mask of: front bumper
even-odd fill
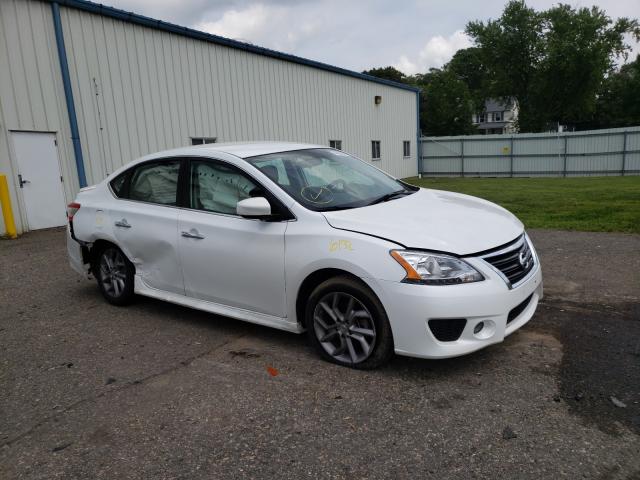
[[[539,261],[536,256],[536,265],[525,281],[511,290],[502,278],[480,258],[464,258],[485,276],[484,281],[463,285],[439,286],[419,285],[388,281],[377,281],[375,288],[385,307],[392,329],[396,354],[424,358],[445,358],[463,355],[502,341],[507,336],[526,324],[532,317],[543,294],[542,276]],[[439,341],[427,324],[431,319],[465,319],[466,323],[459,337],[453,341]],[[530,298],[526,307],[507,323],[509,312]],[[476,334],[473,330],[483,321],[483,328]]]

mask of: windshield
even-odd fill
[[[362,161],[343,152],[331,149],[310,149],[271,154],[247,158],[248,162],[260,170],[303,206],[316,211],[336,210],[359,207],[389,200],[395,197],[413,193],[413,189]]]

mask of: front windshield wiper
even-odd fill
[[[346,210],[355,208],[359,208],[355,206],[336,205],[338,206],[323,207],[325,208],[323,208],[318,210],[318,211],[323,212],[337,211],[342,210]]]
[[[325,212],[358,208],[371,205],[388,201],[398,197],[409,195],[416,192],[407,189],[403,189],[388,193],[368,203],[354,202],[354,203],[330,206],[327,206],[318,210],[318,211]]]
[[[415,192],[404,189],[401,190],[393,191],[378,198],[369,203],[368,205],[372,205],[385,202],[401,196],[409,195]]]

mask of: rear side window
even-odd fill
[[[145,164],[135,169],[132,175],[129,190],[129,199],[134,200],[167,205],[177,205],[177,190],[179,173],[180,161],[174,160],[158,163]]]
[[[113,192],[117,197],[122,198],[125,193],[126,183],[128,176],[129,172],[128,171],[121,174],[109,183]]]
[[[177,205],[177,196],[180,165],[181,161],[179,159],[145,163],[131,169],[117,177],[110,184],[115,195],[119,198],[171,206]]]

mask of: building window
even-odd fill
[[[479,117],[479,123],[485,123],[487,121],[486,118],[486,114],[480,114]]]
[[[371,142],[372,148],[372,158],[373,160],[377,160],[381,158],[380,155],[380,143],[382,142],[378,141],[375,140]]]
[[[191,144],[194,145],[198,145],[216,143],[217,138],[215,137],[191,137]]]
[[[497,123],[498,122],[502,121],[502,113],[500,112],[496,112],[494,115],[494,119]]]
[[[340,140],[329,140],[329,144],[330,148],[333,148],[338,150],[342,150],[342,141]]]
[[[410,141],[403,141],[403,157],[406,158],[410,157]]]

